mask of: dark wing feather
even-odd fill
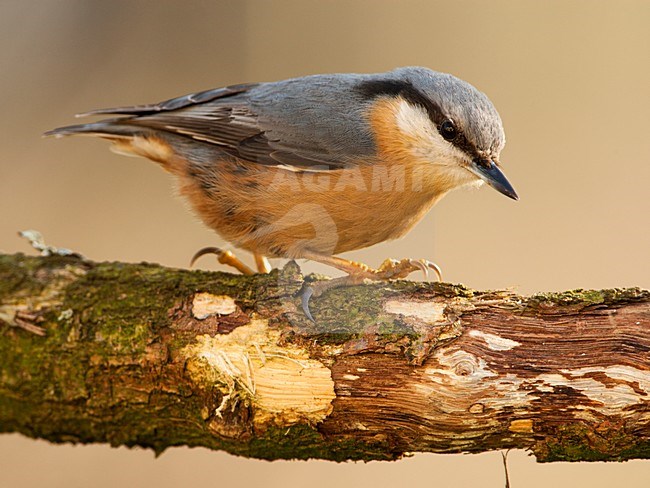
[[[227,98],[247,91],[253,87],[257,86],[257,84],[241,84],[220,88],[207,90],[178,97],[155,104],[143,105],[98,109],[79,114],[76,117],[82,117],[95,115],[112,114],[144,116],[145,115],[176,110],[198,104],[205,103],[219,99]]]
[[[269,136],[273,128],[264,128],[245,94],[257,84],[232,86],[183,96],[153,105],[145,105],[95,110],[82,115],[114,114],[125,115],[123,119],[114,119],[122,126],[126,125],[172,133],[217,146],[225,152],[241,159],[265,165],[285,165],[304,170],[342,167],[346,164],[341,158],[329,153],[325,149],[316,147],[299,147],[288,145],[284,141],[276,140]]]

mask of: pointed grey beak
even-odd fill
[[[520,199],[514,189],[498,166],[491,160],[487,159],[477,159],[472,162],[471,169],[477,176],[501,193],[515,200]]]

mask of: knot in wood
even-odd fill
[[[468,376],[473,374],[476,370],[476,363],[469,358],[465,357],[459,361],[454,367],[454,371],[457,375],[462,376]]]

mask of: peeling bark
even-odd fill
[[[538,294],[527,298],[506,291],[473,291],[458,285],[399,281],[332,290],[311,302],[316,324],[303,317],[296,294],[304,281],[295,263],[268,275],[247,276],[169,269],[147,264],[92,263],[73,256],[40,258],[0,254],[0,432],[15,432],[56,442],[107,442],[114,445],[151,447],[158,452],[175,445],[203,446],[257,458],[388,459],[396,459],[410,452],[473,452],[509,448],[531,449],[539,461],[618,460],[650,457],[650,293],[637,288]]]

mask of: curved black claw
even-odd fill
[[[307,318],[314,323],[316,322],[310,311],[309,303],[312,296],[319,297],[325,292],[333,289],[355,285],[357,285],[363,281],[363,276],[346,275],[342,277],[332,279],[324,281],[305,281],[300,292],[302,310]]]
[[[303,287],[301,294],[301,307],[306,317],[315,324],[315,320],[312,315],[309,308],[309,304],[310,300],[314,293],[313,287],[309,285]]]
[[[223,250],[219,248],[215,247],[205,247],[196,252],[192,258],[190,262],[190,267],[192,267],[199,258],[205,255],[209,254],[213,254],[219,257],[223,254]]]

